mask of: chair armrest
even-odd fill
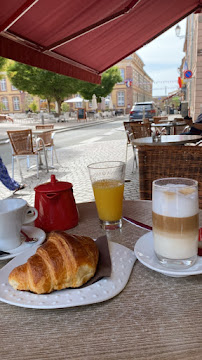
[[[40,141],[42,144],[43,149],[45,149],[44,141],[41,137],[37,137],[35,140],[36,145],[36,149],[39,150],[40,146]]]
[[[52,132],[51,137],[51,139],[54,139],[54,137],[56,133],[57,132]]]

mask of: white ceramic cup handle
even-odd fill
[[[38,216],[38,212],[36,208],[28,206],[26,211],[25,218],[23,224],[27,224],[35,220]]]

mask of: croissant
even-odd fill
[[[75,288],[79,287],[88,281],[95,273],[99,256],[99,252],[95,242],[91,238],[84,236],[70,235],[63,232],[51,232],[48,236],[47,241],[37,249],[36,253],[28,259],[26,263],[13,269],[9,275],[9,282],[12,287],[17,290],[24,290],[33,292],[39,294],[49,293],[55,290],[59,290],[70,287]]]

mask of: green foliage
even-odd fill
[[[8,65],[7,72],[8,76],[14,86],[20,90],[25,91],[33,95],[37,95],[42,98],[46,99],[50,101],[57,101],[60,109],[61,104],[64,100],[66,98],[73,94],[77,93],[80,85],[80,81],[66,76],[61,75],[34,67],[29,66],[18,62],[14,62]]]
[[[172,102],[174,104],[175,108],[178,108],[180,104],[180,97],[178,96],[172,97],[172,100],[169,102]]]
[[[2,57],[0,57],[0,72],[5,70],[6,65],[7,61],[7,59]],[[0,79],[4,78],[2,77],[4,76],[0,74]]]
[[[16,62],[8,63],[7,69],[7,73],[10,80],[15,87],[20,90],[25,91],[33,95],[37,95],[41,98],[49,101],[57,101],[60,113],[61,104],[65,99],[73,94],[79,93],[86,99],[91,100],[94,93],[95,94],[98,102],[101,102],[101,98],[110,94],[115,84],[122,81],[118,67],[112,67],[102,74],[102,78],[101,85],[98,85],[81,81],[76,79],[61,75],[24,64]]]
[[[29,107],[34,113],[37,111],[37,104],[34,102],[30,104]]]
[[[5,108],[5,107],[3,103],[3,102],[0,101],[0,111],[4,110]]]
[[[69,104],[68,104],[64,102],[63,102],[61,106],[62,111],[64,112],[68,112],[69,110]]]
[[[6,66],[7,59],[2,57],[0,57],[0,71],[4,70],[5,64]]]
[[[115,84],[122,81],[122,76],[121,78],[120,72],[118,68],[114,66],[106,71],[102,74],[101,84],[99,85],[94,84],[86,82],[80,82],[80,88],[79,93],[87,100],[91,100],[94,93],[96,95],[98,103],[99,102],[101,102],[101,98],[106,96],[110,94]]]

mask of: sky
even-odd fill
[[[178,69],[181,65],[181,61],[185,54],[183,51],[184,38],[181,39],[174,34],[176,25],[136,52],[145,64],[144,69],[149,76],[153,79],[153,96],[159,96],[157,97],[168,95],[168,93],[172,92],[178,89],[178,78],[179,74]],[[186,18],[179,23],[181,30],[180,35],[185,35],[186,29]]]

